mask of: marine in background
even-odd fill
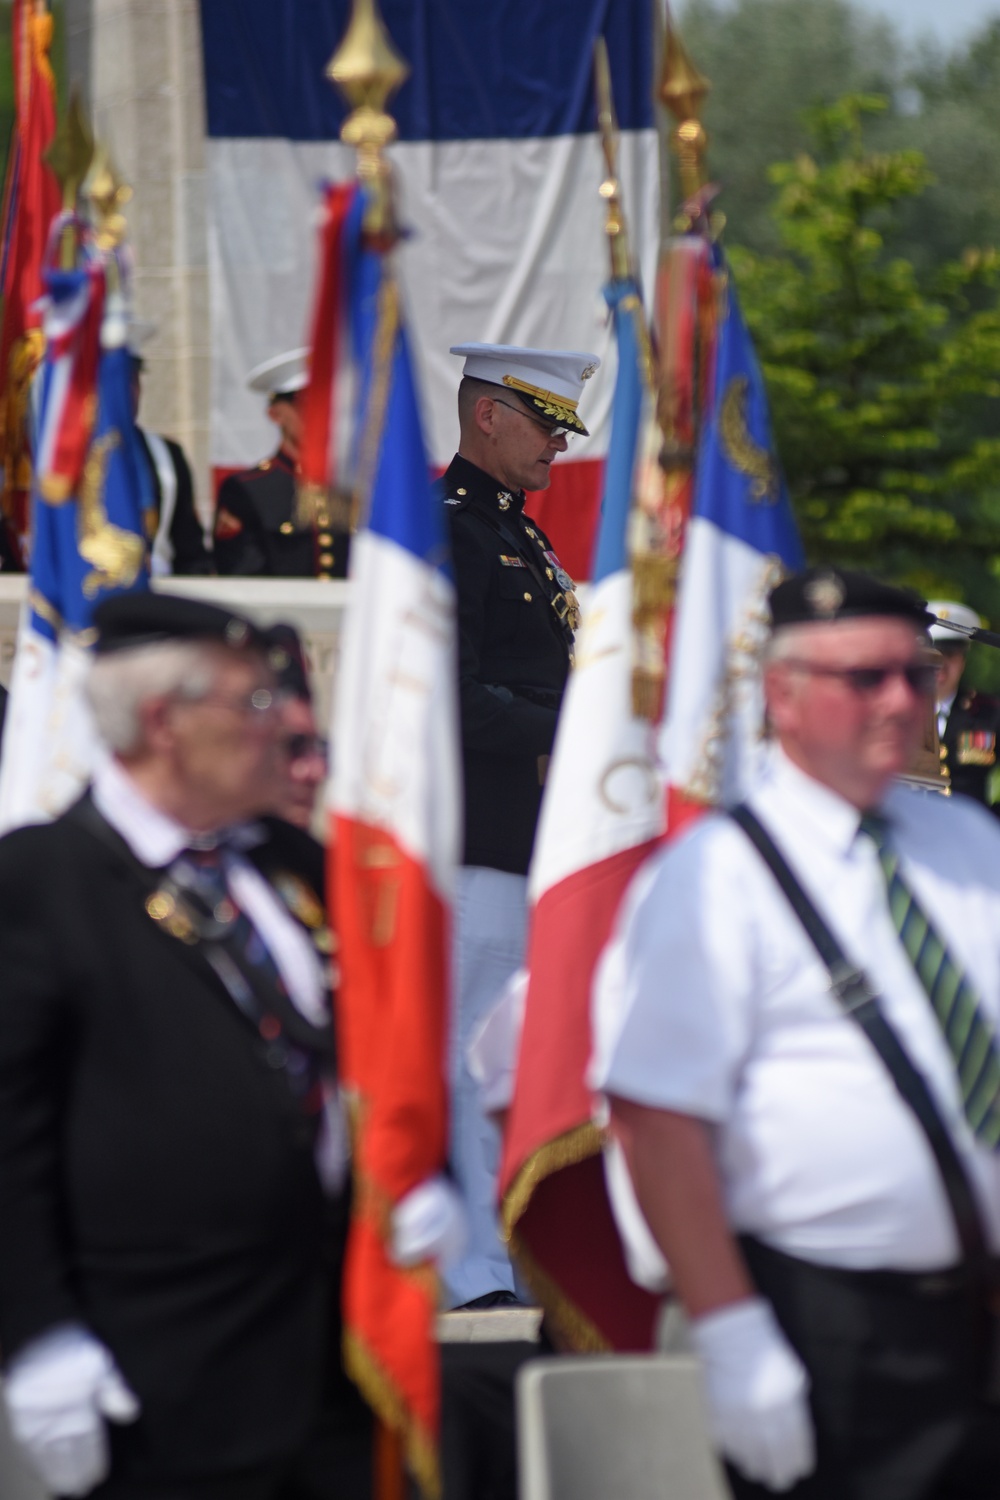
[[[972,797],[1000,816],[994,787],[998,736],[1000,729],[1000,699],[964,686],[962,680],[967,662],[970,642],[966,636],[948,628],[947,622],[931,624],[929,633],[942,659],[937,672],[936,704],[942,766],[953,792]],[[967,605],[951,600],[929,601],[928,610],[944,622],[951,620],[966,627],[979,628],[984,623],[976,612]]]
[[[182,448],[175,440],[144,428],[138,420],[141,401],[144,364],[142,349],[156,331],[154,324],[134,319],[130,324],[128,341],[133,409],[137,431],[148,467],[155,500],[154,512],[148,519],[147,535],[149,539],[151,573],[156,577],[174,575],[206,575],[214,572],[211,554],[196,506],[191,468]]]
[[[448,1291],[454,1304],[479,1307],[515,1300],[512,1268],[498,1236],[495,1205],[500,1134],[485,1116],[466,1059],[467,1044],[524,960],[527,914],[527,872],[564,689],[570,669],[578,612],[573,583],[545,535],[526,511],[527,493],[547,489],[553,461],[566,450],[572,434],[588,435],[577,409],[586,381],[600,363],[592,354],[472,343],[450,350],[465,360],[458,401],[461,444],[440,484],[449,527],[458,599],[459,691],[464,788],[464,852],[455,912],[456,1011],[451,1041],[451,1167],[470,1221],[470,1245],[465,1259],[447,1271]]]
[[[350,536],[334,529],[332,515],[320,507],[312,522],[303,524],[297,514],[296,480],[302,439],[301,393],[308,381],[308,348],[299,348],[266,361],[248,373],[247,387],[267,397],[267,416],[278,428],[281,441],[276,452],[253,468],[228,476],[219,488],[213,529],[215,562],[220,575],[341,578],[347,575]]]

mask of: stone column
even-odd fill
[[[179,440],[189,457],[203,519],[209,510],[209,419],[210,363],[204,148],[205,119],[199,0],[65,0],[67,51],[71,80],[81,87],[97,136],[105,143],[135,194],[127,209],[135,268],[133,288],[136,317],[156,323],[157,332],[143,348],[145,367],[140,418],[144,426]]]

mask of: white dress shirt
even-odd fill
[[[830,994],[829,975],[772,876],[742,831],[726,816],[711,815],[654,859],[633,888],[619,937],[603,966],[595,1010],[593,1084],[607,1093],[697,1117],[711,1123],[730,1223],[791,1255],[825,1264],[864,1269],[933,1270],[956,1264],[960,1245],[930,1146],[870,1042]],[[885,1013],[928,1084],[969,1169],[994,1248],[1000,1248],[1000,1156],[975,1143],[964,1117],[954,1063],[929,1001],[891,923],[882,871],[872,841],[858,833],[859,812],[776,751],[749,800],[850,958],[868,974]],[[896,785],[883,803],[904,878],[979,994],[984,1013],[1000,1020],[1000,830],[992,817],[967,798],[924,794]]]
[[[946,700],[940,701],[936,704],[938,736],[943,739],[951,711],[957,696],[957,691]]]

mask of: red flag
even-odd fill
[[[59,183],[43,159],[56,131],[54,80],[49,58],[53,27],[53,17],[35,0],[13,0],[12,13],[16,119],[4,193],[2,294],[3,312],[0,333],[0,441],[3,453],[3,517],[13,542],[22,557],[27,536],[31,462],[28,439],[28,401],[30,382],[43,354],[40,311],[34,306],[43,292],[41,274],[49,226],[60,207]]]
[[[309,381],[300,399],[303,427],[299,466],[302,483],[326,495],[339,458],[344,458],[343,416],[350,414],[350,391],[343,389],[348,373],[346,314],[347,269],[345,229],[348,214],[358,192],[357,183],[333,183],[326,188],[319,238],[319,272],[311,327]]]

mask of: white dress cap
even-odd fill
[[[255,366],[247,375],[246,382],[249,389],[273,397],[292,394],[304,388],[308,383],[308,364],[311,351],[309,347],[302,347],[271,358]]]
[[[576,351],[537,349],[475,342],[451,347],[450,353],[464,358],[463,376],[506,387],[515,393],[529,406],[554,422],[587,436],[587,430],[577,414],[578,403],[586,380],[594,374],[601,362],[598,355]]]
[[[949,629],[946,622],[950,620],[960,625],[972,628],[980,628],[983,622],[978,614],[968,606],[957,601],[945,600],[934,600],[927,603],[927,610],[942,622],[930,625],[929,633],[933,641],[943,642],[969,639],[961,632]]]

